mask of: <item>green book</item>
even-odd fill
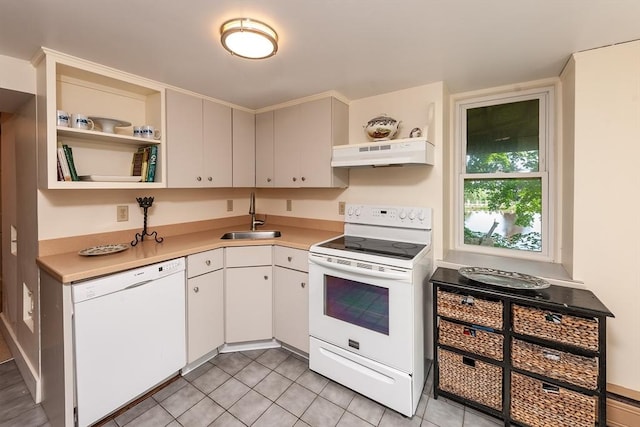
[[[73,181],[79,181],[78,175],[75,166],[73,159],[72,148],[65,144],[64,143],[63,148],[69,167],[72,180]]]

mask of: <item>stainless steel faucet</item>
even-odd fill
[[[264,225],[265,221],[263,220],[257,220],[255,217],[255,196],[254,192],[251,192],[250,196],[250,200],[249,213],[251,216],[251,225],[250,227],[251,231],[256,231],[256,226]]]

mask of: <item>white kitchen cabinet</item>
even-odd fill
[[[255,133],[255,114],[237,109],[232,109],[232,137],[233,177],[232,181],[233,187],[255,187],[256,179],[256,156]]]
[[[202,357],[215,350],[224,343],[224,275],[223,248],[187,256],[187,285],[186,289],[187,297],[187,363],[192,363]]]
[[[276,246],[274,250],[274,333],[275,338],[285,344],[307,353],[309,352],[309,343],[308,274],[308,252],[303,250]]]
[[[256,187],[260,188],[269,187],[274,187],[275,183],[274,176],[274,111],[269,111],[260,113],[255,116],[255,179]]]
[[[274,155],[275,187],[346,187],[348,183],[348,170],[344,168],[331,168],[332,145],[343,145],[348,143],[348,106],[334,97],[327,97],[274,110]]]
[[[231,187],[232,183],[232,123],[231,108],[196,96],[172,90],[167,90],[167,182],[169,188]]]
[[[38,184],[40,188],[51,189],[107,188],[119,189],[126,188],[160,188],[166,186],[165,150],[164,135],[164,88],[157,83],[126,73],[43,48],[43,54],[35,61],[37,80],[38,161],[39,167]],[[99,125],[101,121],[95,120],[95,129],[87,130],[57,126],[57,110],[62,110],[69,114],[82,114],[93,118],[112,119],[130,123],[131,126],[116,127],[113,133],[103,132]],[[158,150],[154,182],[131,182],[133,155],[139,148],[154,145]],[[88,177],[86,181],[59,181],[57,147],[63,144],[71,147],[77,175]],[[133,137],[132,126],[151,125],[161,132],[159,140]]]
[[[272,246],[248,246],[244,247],[226,247],[225,270],[225,343],[235,343],[270,339],[273,337],[272,316],[273,311],[272,272]]]

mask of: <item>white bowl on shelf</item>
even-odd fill
[[[115,133],[115,127],[126,127],[131,126],[131,123],[122,120],[110,118],[98,117],[90,116],[90,119],[100,128],[102,132],[107,133]]]

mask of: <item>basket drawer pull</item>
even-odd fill
[[[468,357],[463,356],[462,359],[463,364],[467,366],[475,368],[476,362],[476,361]]]
[[[468,327],[464,327],[463,330],[463,335],[471,337],[476,337],[476,330],[472,328]]]
[[[550,313],[545,313],[545,321],[550,322],[556,324],[560,324],[562,321],[562,315],[557,313],[552,313],[548,312]]]
[[[460,304],[462,305],[466,305],[473,306],[475,302],[474,297],[470,296],[463,296],[461,299]]]
[[[561,358],[560,353],[555,352],[547,350],[543,350],[542,352],[544,357],[545,358],[551,361],[560,361]]]
[[[542,389],[545,393],[549,393],[558,394],[559,392],[559,388],[560,387],[545,383],[542,383]]]

